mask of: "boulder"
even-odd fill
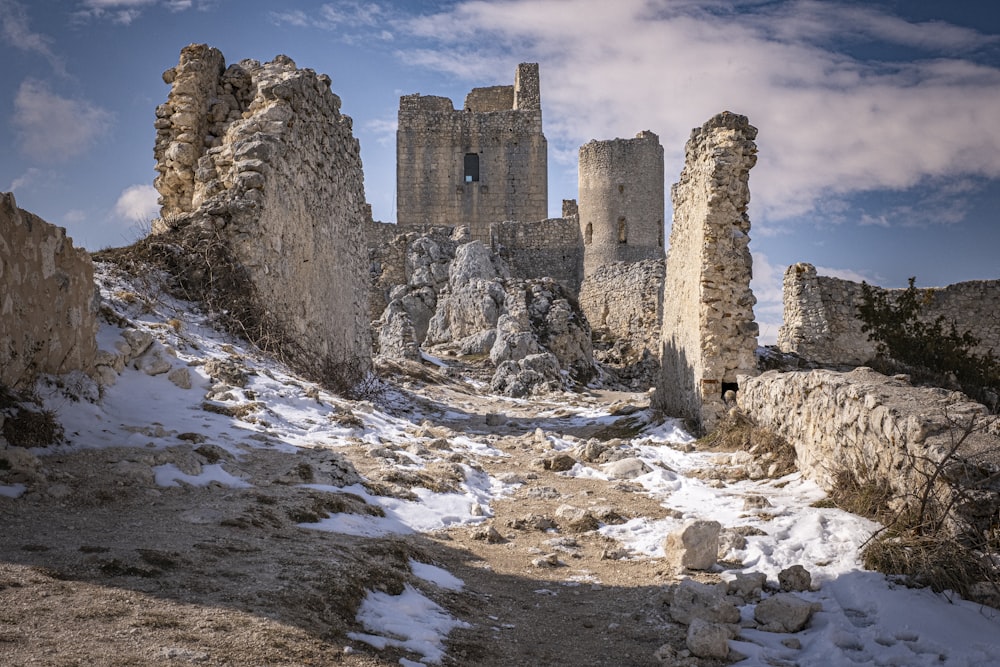
[[[668,535],[664,544],[667,560],[677,569],[710,570],[717,562],[719,546],[719,534],[722,526],[717,521],[692,520],[687,522],[678,530]]]
[[[755,607],[754,616],[763,631],[782,633],[793,633],[802,630],[807,624],[813,613],[821,608],[819,604],[810,602],[790,593],[778,593],[762,601]]]
[[[712,623],[739,623],[740,613],[732,598],[726,596],[726,584],[706,584],[690,579],[685,579],[678,584],[673,593],[670,603],[670,616],[675,621],[686,625],[691,623],[695,617]]]

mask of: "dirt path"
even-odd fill
[[[399,594],[405,584],[417,588],[469,626],[450,632],[445,665],[657,665],[656,650],[666,642],[682,648],[683,638],[667,620],[662,589],[672,578],[655,559],[627,559],[615,542],[595,532],[594,518],[609,524],[641,516],[660,518],[668,511],[629,483],[573,478],[545,468],[553,453],[549,434],[586,438],[595,434],[614,445],[608,425],[567,419],[558,402],[512,403],[481,397],[466,387],[429,385],[403,392],[415,415],[439,415],[414,426],[446,442],[462,433],[492,445],[504,456],[454,457],[480,468],[493,477],[522,482],[512,494],[491,504],[493,516],[477,526],[462,525],[431,533],[383,538],[354,537],[301,528],[298,524],[335,511],[368,512],[357,497],[323,493],[288,482],[306,461],[319,471],[328,452],[308,450],[294,455],[249,446],[235,465],[255,482],[253,488],[193,487],[159,488],[141,472],[150,461],[225,458],[208,443],[184,443],[153,456],[125,448],[44,456],[32,491],[17,499],[0,498],[0,665],[150,665],[173,664],[244,665],[387,665],[418,656],[393,647],[377,650],[346,635],[365,631],[355,620],[358,605],[369,589]],[[436,564],[464,581],[462,591],[446,591],[412,576],[409,559]],[[336,450],[346,455],[362,475],[387,478],[387,468],[360,443]],[[591,404],[644,405],[646,395],[594,395],[573,399]],[[681,664],[710,665],[714,663],[689,659]]]

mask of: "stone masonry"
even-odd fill
[[[664,152],[657,135],[649,131],[642,131],[634,139],[594,140],[580,147],[578,172],[580,233],[584,243],[584,276],[590,276],[601,266],[613,262],[630,262],[663,258],[664,174]]]
[[[786,438],[795,448],[798,468],[827,491],[834,487],[839,472],[846,471],[862,483],[885,484],[892,488],[895,504],[917,501],[935,470],[954,441],[959,442],[961,427],[972,421],[979,426],[962,444],[950,465],[943,466],[939,480],[942,485],[968,485],[976,489],[977,503],[955,506],[956,515],[965,523],[995,522],[1000,505],[1000,486],[993,480],[1000,467],[1000,430],[996,421],[991,424],[985,407],[968,399],[964,394],[941,389],[911,386],[904,377],[890,378],[863,366],[847,373],[824,370],[785,372],[769,371],[756,377],[743,377],[737,399],[739,407],[757,423]],[[942,503],[949,504],[951,495],[947,488],[932,488],[933,493],[942,493]]]
[[[658,359],[660,352],[665,264],[663,259],[634,262],[617,262],[603,265],[584,280],[580,292],[579,303],[595,334],[621,342],[629,362],[637,362],[647,355]]]
[[[279,56],[267,64],[248,59],[226,67],[222,53],[205,45],[190,45],[181,50],[179,65],[164,72],[164,81],[172,86],[166,103],[157,108],[155,156],[159,174],[154,182],[161,196],[161,220],[154,222],[154,233],[201,238],[202,242],[223,243],[250,278],[263,311],[278,324],[296,352],[293,364],[315,370],[327,363],[350,363],[363,370],[370,362],[369,280],[363,225],[368,218],[358,141],[353,136],[351,119],[340,113],[340,99],[330,91],[330,77],[297,67],[288,56]]]
[[[64,229],[50,224],[33,214],[18,208],[12,193],[0,193],[0,284],[4,285],[0,298],[0,385],[15,388],[29,388],[37,373],[61,374],[76,370],[93,372],[96,353],[97,315],[99,298],[94,282],[93,266],[89,254],[83,249],[74,248]]]
[[[861,284],[843,279],[817,275],[815,267],[804,262],[789,267],[784,274],[784,323],[778,332],[777,346],[784,352],[792,352],[819,363],[838,364],[862,364],[874,357],[875,345],[861,329],[862,323],[857,316],[857,308],[862,302]],[[981,341],[973,351],[979,354],[1000,351],[1000,320],[995,316],[1000,310],[1000,280],[962,282],[942,288],[925,288],[925,316],[930,322],[943,315],[947,322],[954,322],[961,333],[968,330]],[[902,291],[874,287],[891,295]]]
[[[747,117],[727,112],[720,113],[692,132],[680,181],[672,187],[673,217],[665,287],[661,371],[654,403],[667,413],[690,420],[696,430],[711,430],[725,410],[724,392],[738,388],[738,375],[754,375],[756,367],[757,327],[753,313],[754,297],[749,285],[752,275],[752,261],[748,246],[750,222],[747,212],[750,194],[748,185],[749,171],[756,163],[756,129],[748,123]]]
[[[467,96],[464,110],[455,110],[449,98],[416,94],[401,97],[397,136],[397,223],[402,224],[468,225],[472,239],[489,243],[489,224],[506,220],[536,221],[547,218],[547,143],[543,134],[538,63],[526,63],[518,66],[514,85],[473,89]]]

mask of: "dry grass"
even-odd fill
[[[862,562],[866,568],[887,574],[902,575],[906,584],[921,587],[927,586],[936,592],[952,590],[967,598],[974,584],[990,580],[996,574],[984,565],[982,555],[953,539],[945,538],[940,535],[920,536],[910,531],[892,536],[886,533],[879,534],[862,549]]]
[[[696,441],[696,448],[703,450],[725,452],[747,451],[768,464],[768,468],[773,468],[772,477],[779,477],[791,473],[796,469],[796,455],[794,447],[784,438],[773,432],[756,424],[749,416],[737,410],[729,412],[713,431]]]

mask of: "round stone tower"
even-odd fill
[[[631,262],[664,257],[663,229],[664,211],[664,152],[657,135],[650,131],[641,131],[634,139],[592,140],[579,149],[579,222],[584,244],[584,277],[591,275],[598,267],[616,261]]]

